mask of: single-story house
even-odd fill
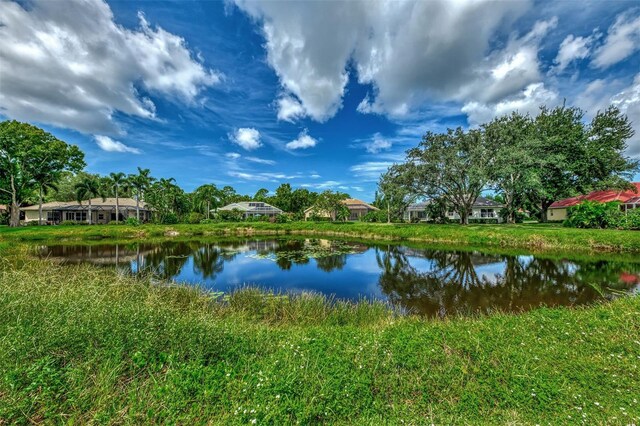
[[[554,202],[549,208],[547,212],[547,221],[564,221],[567,217],[568,208],[575,206],[585,201],[590,201],[606,203],[607,202],[619,201],[623,210],[628,210],[640,207],[640,182],[631,183],[635,188],[635,192],[633,189],[627,190],[611,190],[595,191],[588,194],[565,199]]]
[[[218,209],[217,210],[218,212],[223,211],[232,211],[236,210],[242,212],[243,218],[264,216],[273,217],[284,213],[282,210],[267,203],[263,202],[252,201],[250,202],[242,202],[232,203]]]
[[[359,220],[363,216],[372,211],[378,211],[379,209],[361,200],[349,198],[340,201],[348,208],[350,214],[348,220],[352,221]],[[306,221],[313,216],[335,219],[335,212],[330,213],[317,210],[315,206],[311,206],[304,211],[304,217]]]
[[[42,204],[43,218],[43,222],[50,224],[58,224],[63,221],[89,222],[88,218],[89,204],[87,200],[81,203],[77,202],[51,202]],[[92,218],[91,222],[95,224],[105,224],[110,222],[116,220],[116,198],[93,198],[91,201],[91,212]],[[136,200],[131,198],[118,198],[119,207],[118,220],[123,221],[131,217],[136,218]],[[39,206],[38,204],[21,208],[21,212],[24,213],[23,223],[38,222],[39,218]],[[151,211],[144,201],[139,201],[140,219],[143,223],[151,219]]]
[[[488,219],[495,219],[499,222],[503,222],[499,214],[504,205],[490,199],[480,196],[473,203],[471,212],[469,215],[469,219],[477,220]],[[411,204],[406,208],[403,217],[405,221],[415,221],[416,219],[420,221],[427,221],[430,219],[426,210],[427,206],[429,205],[429,201],[419,203]],[[460,220],[460,217],[458,213],[454,211],[447,211],[446,215],[449,220]]]

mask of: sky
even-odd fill
[[[471,128],[514,110],[535,115],[542,104],[552,107],[564,103],[584,109],[586,120],[613,103],[630,117],[637,134],[629,143],[628,156],[640,158],[640,4],[636,1],[414,1],[164,1],[40,0],[19,2],[0,0],[0,118],[32,122],[85,152],[88,172],[104,174],[115,171],[134,173],[138,166],[151,169],[153,177],[172,177],[188,192],[205,183],[234,186],[240,193],[252,194],[262,187],[273,191],[281,182],[314,190],[338,190],[371,202],[379,176],[393,163],[401,162],[407,149],[416,146],[426,131],[440,132],[452,127]]]

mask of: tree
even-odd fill
[[[515,112],[510,115],[497,118],[482,126],[485,136],[486,143],[492,153],[492,159],[489,174],[492,185],[496,191],[503,195],[508,223],[515,223],[517,211],[525,206],[527,193],[539,187],[538,160],[536,154],[536,146],[534,136],[534,122],[528,115],[524,116]]]
[[[146,189],[145,202],[154,208],[157,221],[163,223],[176,223],[181,215],[188,212],[189,206],[188,197],[180,187],[175,184],[175,178],[162,178],[153,183]]]
[[[293,192],[290,183],[283,183],[276,189],[275,194],[272,200],[273,205],[277,207],[286,212],[292,212]]]
[[[611,106],[604,111],[598,111],[587,128],[587,134],[585,150],[585,157],[578,167],[579,181],[579,186],[585,190],[609,189],[613,188],[626,189],[633,187],[628,182],[639,169],[640,161],[631,159],[623,154],[628,147],[627,142],[633,137],[635,133],[627,116],[621,113],[617,107]]]
[[[269,192],[267,189],[263,188],[260,188],[256,193],[253,198],[253,200],[257,201],[266,202],[268,197]]]
[[[376,207],[385,209],[387,213],[387,223],[391,223],[392,219],[401,219],[405,210],[415,198],[407,186],[403,185],[402,172],[400,167],[392,166],[388,171],[382,174],[378,183],[378,188],[381,198],[377,199],[374,204],[378,204]]]
[[[129,182],[125,174],[121,172],[112,172],[109,176],[108,181],[108,185],[114,192],[116,203],[116,221],[120,220],[119,195],[120,189],[124,189],[128,188]]]
[[[484,143],[482,132],[478,130],[472,130],[465,132],[460,128],[448,130],[444,135],[428,132],[417,147],[407,151],[406,162],[397,167],[399,185],[404,185],[410,193],[417,197],[432,198],[441,198],[458,213],[462,224],[468,224],[468,217],[472,210],[472,205],[489,182],[489,170],[491,166],[489,152]]]
[[[204,209],[207,220],[210,218],[210,212],[212,208],[219,208],[219,202],[222,196],[221,191],[213,184],[206,184],[199,187],[194,191],[193,195],[193,199],[194,207],[201,211]]]
[[[77,171],[84,167],[84,155],[77,146],[69,145],[41,129],[26,123],[15,121],[0,122],[0,199],[6,199],[10,205],[10,226],[19,226],[19,208],[34,189],[39,189],[40,195],[40,206],[42,202],[42,196],[45,191],[45,187],[50,188],[64,170]]]
[[[334,192],[330,190],[326,190],[318,195],[314,205],[314,208],[318,213],[327,215],[331,220],[344,219],[345,211],[346,207],[343,202],[343,200],[349,197],[345,194],[338,192]],[[345,218],[349,217],[348,212]]]
[[[84,199],[88,199],[88,215],[87,220],[89,224],[92,224],[92,207],[91,200],[92,198],[101,197],[104,199],[104,192],[99,177],[92,175],[86,175],[81,181],[76,184],[77,201],[81,204]]]
[[[128,176],[128,185],[134,190],[136,201],[136,217],[139,222],[140,218],[140,211],[139,204],[141,199],[144,199],[144,194],[147,189],[156,179],[150,176],[150,169],[142,169],[138,166],[138,175],[132,175],[134,174]]]

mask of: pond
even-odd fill
[[[431,317],[488,313],[497,311],[520,312],[540,306],[582,305],[640,291],[640,262],[556,259],[532,255],[503,255],[460,250],[443,250],[394,245],[374,245],[336,240],[288,238],[204,242],[200,241],[90,245],[53,245],[40,247],[40,255],[67,263],[88,263],[116,268],[127,273],[148,272],[161,279],[196,284],[213,291],[229,292],[244,286],[254,286],[277,292],[315,292],[341,299],[356,300],[384,300],[400,310]]]

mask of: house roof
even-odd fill
[[[503,207],[503,204],[497,202],[493,200],[480,196],[475,200],[475,201],[472,207]]]
[[[607,202],[617,201],[624,202],[630,199],[638,197],[640,194],[640,182],[636,182],[631,184],[635,186],[636,191],[632,190],[613,190],[595,191],[587,194],[556,201],[549,208],[551,209],[572,207],[584,201]]]
[[[83,209],[83,210],[88,208],[88,201],[83,201],[81,204],[76,201],[72,202],[65,202],[53,201],[55,202],[44,203],[42,206],[43,210],[66,209],[66,210]],[[115,209],[116,203],[116,198],[108,198],[104,199],[100,198],[93,198],[91,201],[92,208],[102,208],[109,207]],[[130,209],[136,207],[136,200],[129,198],[119,198],[118,202],[120,209]],[[39,210],[39,205],[33,205],[31,206],[24,207],[20,210],[29,211]],[[147,209],[146,203],[142,201],[139,202],[140,209]]]
[[[348,198],[341,201],[344,204],[349,208],[360,208],[360,207],[369,209],[374,210],[379,210],[378,208],[358,199],[357,199]]]
[[[251,201],[249,202],[240,202],[232,203],[218,209],[219,210],[227,211],[238,210],[245,212],[259,213],[283,213],[282,210],[269,204],[264,202]]]
[[[636,197],[634,197],[625,201],[625,204],[640,204],[640,196]]]

